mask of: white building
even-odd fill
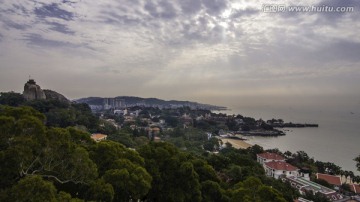
[[[297,177],[300,176],[299,169],[296,167],[289,164],[285,162],[277,161],[270,161],[272,162],[267,162],[263,165],[265,165],[265,171],[266,175],[274,178],[277,179],[281,176],[287,176],[285,177],[293,176]]]
[[[265,152],[266,153],[257,154],[257,162],[259,162],[265,169],[265,163],[268,162],[273,162],[271,161],[280,162],[285,162],[285,158],[284,157],[280,155],[275,153]]]

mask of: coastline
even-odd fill
[[[232,144],[233,147],[237,149],[246,149],[252,146],[254,146],[242,140],[227,138],[221,138],[221,140],[222,140],[224,144],[228,142],[231,144]]]

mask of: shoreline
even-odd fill
[[[246,149],[253,146],[253,145],[250,144],[242,140],[237,139],[225,138],[221,138],[221,140],[222,140],[224,144],[228,142],[231,144],[232,144],[233,147],[237,149]]]

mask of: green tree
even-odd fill
[[[227,199],[227,198],[224,193],[224,191],[217,182],[216,182],[208,180],[201,183],[201,184],[202,202],[217,202],[226,201]]]
[[[360,171],[360,154],[359,156],[354,159],[354,160],[356,163],[357,170]]]
[[[118,165],[118,160],[125,159],[129,160],[132,163],[143,167],[144,165],[144,159],[140,156],[138,152],[126,148],[121,144],[116,142],[110,141],[102,141],[94,145],[90,150],[90,154],[91,158],[96,164],[98,168],[99,174],[101,177],[107,170],[117,168],[116,166]]]
[[[57,191],[54,185],[50,182],[44,180],[39,176],[27,176],[19,181],[19,182],[10,189],[9,197],[7,201],[33,202],[44,201],[56,201],[56,191]]]
[[[117,159],[112,166],[112,169],[106,171],[103,177],[105,181],[113,185],[115,189],[115,199],[127,200],[132,199],[140,199],[146,195],[151,187],[152,178],[150,175],[143,167],[133,163],[127,159]]]
[[[274,189],[269,186],[263,185],[263,184],[260,179],[254,177],[250,177],[246,179],[246,180],[235,185],[235,189],[232,199],[231,197],[231,201],[245,201],[260,202],[264,201],[269,202],[286,202],[286,200],[285,200],[280,192]]]
[[[25,99],[22,95],[23,94],[12,92],[1,92],[0,95],[0,105],[7,105],[16,107],[24,104],[26,100]]]
[[[213,151],[219,149],[220,145],[220,142],[219,144],[220,140],[218,138],[214,137],[211,138],[207,141],[205,142],[203,146],[205,150],[209,151]]]
[[[139,152],[145,160],[145,168],[151,175],[153,179],[151,187],[152,187],[147,196],[148,199],[154,201],[201,201],[201,188],[199,180],[199,175],[197,174],[191,161],[191,156],[181,152],[174,146],[168,143],[159,143],[153,142],[140,148]]]

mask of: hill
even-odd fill
[[[199,103],[196,102],[186,101],[170,100],[168,101],[156,98],[145,98],[130,96],[116,96],[118,97],[110,98],[111,99],[113,99],[122,100],[123,106],[126,107],[137,106],[170,107],[186,107],[202,109],[215,110],[224,110],[227,108],[225,107],[212,105]],[[103,106],[104,104],[105,99],[109,99],[107,98],[97,97],[88,97],[86,98],[82,98],[75,100],[74,101],[78,103],[85,103],[91,106]]]

